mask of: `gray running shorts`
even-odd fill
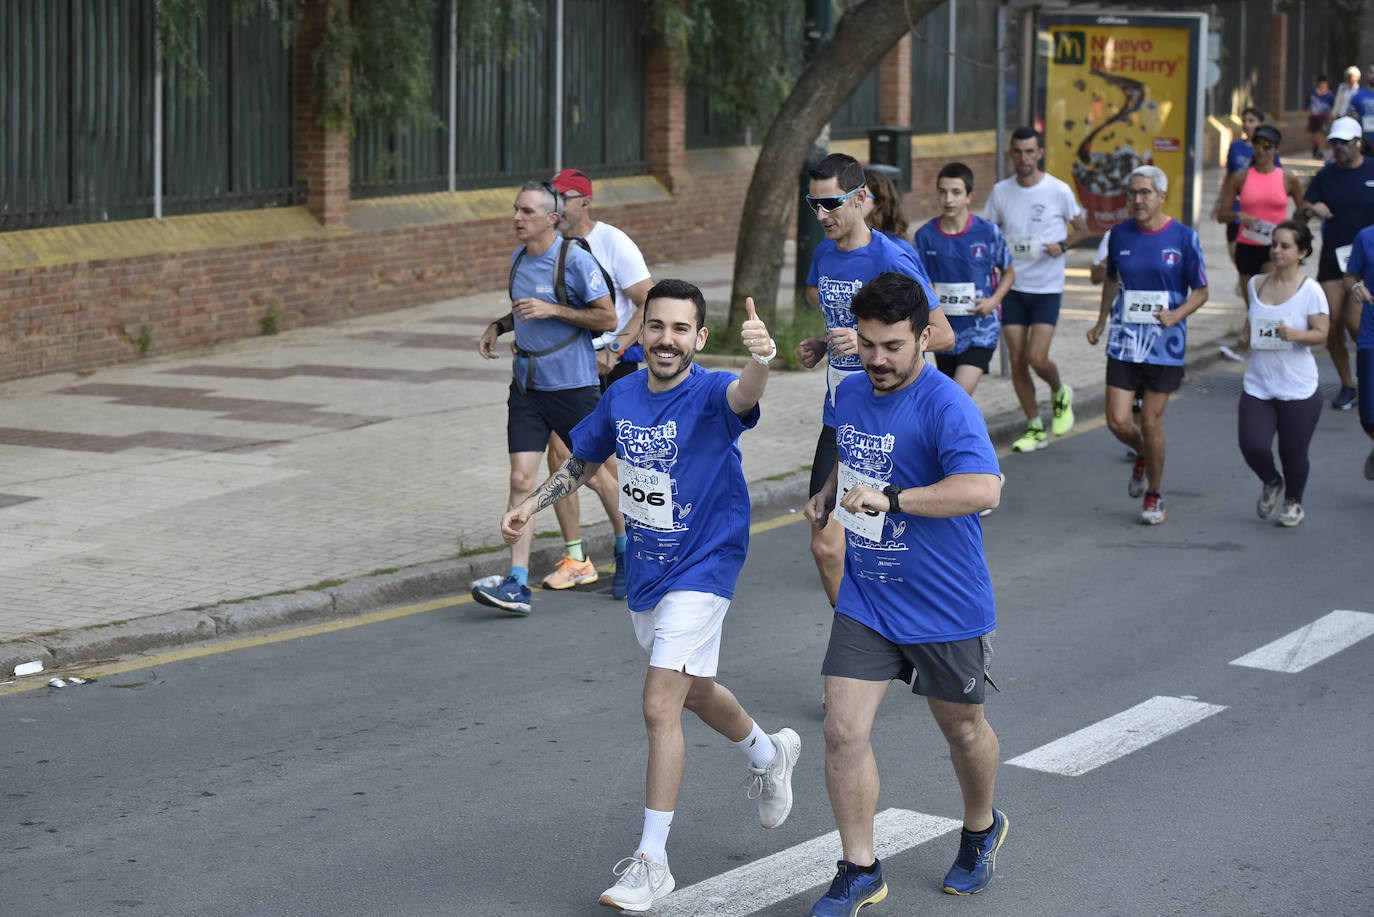
[[[867,626],[841,613],[835,613],[829,643],[822,667],[823,675],[874,681],[899,679],[910,684],[914,694],[956,703],[983,704],[985,695],[984,682],[995,686],[988,674],[992,658],[991,633],[959,641],[921,644],[896,644]]]

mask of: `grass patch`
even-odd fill
[[[399,568],[379,568],[370,572],[367,576],[379,576],[392,574],[398,572]]]
[[[777,356],[771,364],[771,368],[789,370],[803,369],[795,355],[796,346],[802,341],[809,338],[824,338],[826,329],[823,315],[819,310],[806,306],[798,306],[787,320],[778,318],[769,330],[777,346]],[[719,354],[746,356],[749,352],[740,340],[737,328],[712,338],[712,350]]]

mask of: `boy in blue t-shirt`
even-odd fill
[[[959,853],[943,882],[944,892],[973,895],[987,887],[1010,822],[992,803],[999,743],[984,715],[984,693],[996,616],[978,512],[997,506],[1000,488],[997,459],[979,409],[957,383],[926,365],[928,301],[912,278],[887,272],[865,286],[852,303],[864,373],[845,378],[837,392],[838,459],[828,470],[826,486],[807,503],[806,514],[815,527],[837,527],[846,541],[845,571],[822,669],[826,682],[826,774],[843,853],[834,880],[811,913],[849,916],[886,896],[887,890],[875,849],[872,822],[880,781],[869,738],[876,713],[891,681],[899,678],[924,697],[947,742],[962,795],[964,822]]]
[[[1315,86],[1308,94],[1305,107],[1308,113],[1307,133],[1314,158],[1322,159],[1322,147],[1324,143],[1324,127],[1335,101],[1335,95],[1325,74],[1318,76]]]
[[[1134,219],[1113,226],[1108,245],[1107,271],[1097,323],[1086,332],[1089,344],[1096,345],[1110,315],[1111,323],[1107,347],[1106,410],[1108,426],[1116,437],[1138,454],[1127,490],[1132,498],[1145,494],[1140,519],[1145,524],[1161,524],[1167,519],[1160,490],[1165,453],[1162,419],[1170,394],[1182,384],[1187,317],[1208,300],[1205,267],[1197,232],[1162,213],[1168,185],[1166,174],[1155,166],[1139,166],[1129,176],[1127,199]],[[1137,427],[1132,408],[1137,388],[1144,387]]]
[[[987,370],[1001,334],[1001,322],[997,310],[1015,278],[1013,259],[999,226],[970,213],[969,206],[973,185],[973,171],[963,163],[947,163],[937,175],[937,193],[942,215],[925,223],[916,233],[916,249],[927,267],[936,295],[955,333],[955,346],[949,350],[935,353],[938,370],[958,382],[970,396]]]
[[[1353,300],[1363,304],[1356,347],[1356,366],[1359,390],[1357,400],[1362,428],[1370,438],[1374,440],[1374,299],[1370,287],[1374,272],[1374,225],[1360,231],[1355,237],[1347,266],[1346,277]],[[1374,482],[1374,451],[1372,449],[1363,466],[1364,478]]]
[[[610,384],[595,410],[572,431],[572,455],[548,480],[501,519],[502,534],[509,543],[522,535],[535,512],[576,491],[610,455],[617,457],[622,510],[630,540],[626,553],[629,605],[636,637],[650,657],[642,695],[649,751],[643,831],[636,853],[616,865],[617,882],[600,895],[600,904],[640,912],[675,888],[665,849],[684,767],[683,708],[690,708],[749,757],[751,799],[756,798],[763,828],[781,826],[792,806],[791,775],[800,751],[800,737],[790,728],[766,735],[730,692],[716,681],[722,625],[747,551],[750,502],[736,439],[759,420],[759,403],[776,347],[750,301],[740,336],[754,359],[738,374],[707,371],[694,363],[694,355],[706,343],[705,302],[700,290],[684,280],[663,280],[648,291],[641,337],[647,367]]]
[[[822,424],[813,461],[809,493],[815,494],[825,481],[825,469],[833,465],[835,450],[833,403],[835,388],[844,377],[861,370],[849,301],[862,286],[885,271],[892,271],[913,277],[922,285],[932,302],[936,301],[924,270],[911,249],[870,228],[864,218],[865,178],[863,167],[852,156],[831,153],[811,170],[807,200],[827,237],[815,250],[807,277],[806,300],[823,312],[827,329],[826,339],[804,339],[795,350],[799,363],[810,370],[828,355],[827,390],[823,403]],[[833,531],[813,529],[810,547],[825,591],[833,606],[843,571],[843,545]],[[954,334],[941,309],[935,308],[930,319],[936,347],[947,348],[954,345]]]

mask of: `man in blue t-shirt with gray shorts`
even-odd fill
[[[825,718],[827,786],[844,853],[830,888],[812,910],[813,917],[846,917],[886,897],[887,890],[875,852],[873,822],[880,780],[868,735],[891,680],[905,680],[924,697],[947,742],[963,798],[964,827],[956,860],[943,881],[944,892],[974,894],[987,886],[1010,822],[992,803],[1000,746],[983,713],[984,686],[996,617],[978,513],[996,507],[1000,498],[999,465],[980,410],[956,382],[925,363],[930,305],[920,285],[910,277],[887,272],[864,286],[851,301],[863,370],[839,383],[835,405],[838,458],[823,489],[808,502],[805,515],[819,528],[836,523],[845,530],[845,567],[823,668],[828,701]]]

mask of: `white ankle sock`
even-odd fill
[[[755,721],[751,733],[743,740],[734,744],[750,758],[750,766],[757,770],[766,769],[773,759],[776,753],[776,748],[771,740]]]
[[[649,859],[659,863],[667,864],[666,843],[674,813],[670,811],[665,812],[646,808],[644,812],[644,824],[638,852],[642,853]]]

